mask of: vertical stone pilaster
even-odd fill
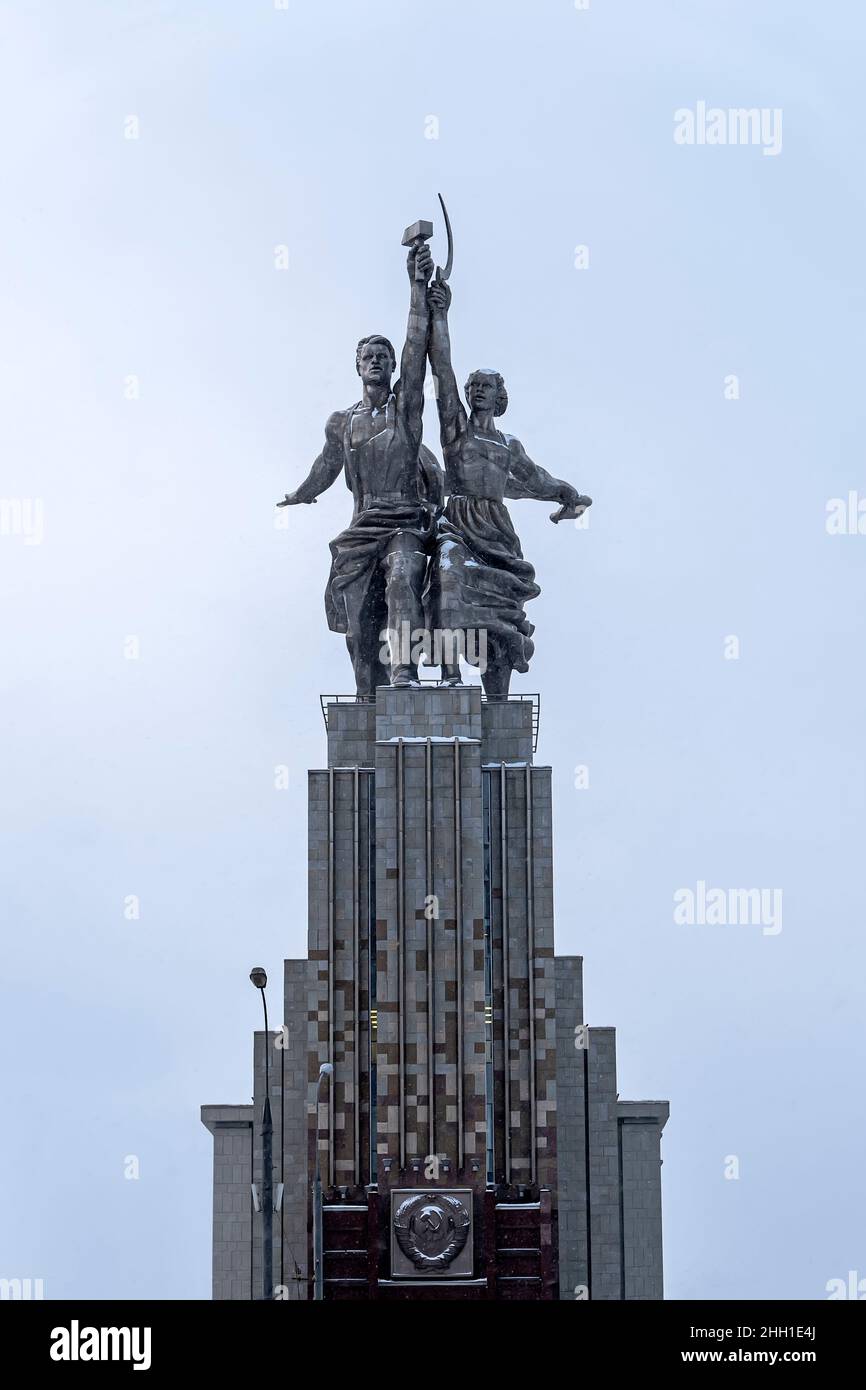
[[[617,1106],[622,1172],[623,1241],[625,1298],[629,1300],[661,1300],[663,1295],[661,1180],[661,1135],[669,1113],[667,1102],[620,1102]]]
[[[535,1014],[534,1038],[535,1054],[536,1141],[536,1182],[555,1194],[557,1187],[557,1088],[556,1065],[556,984],[554,950],[552,816],[551,768],[530,768],[532,815],[532,907],[534,979],[532,983],[532,1004]]]
[[[586,1126],[587,1035],[583,1025],[582,957],[556,957],[557,1139],[560,1299],[588,1298],[590,1281],[588,1264]]]
[[[375,865],[371,847],[375,836],[371,768],[331,768],[309,773],[309,957],[315,968],[307,1001],[309,1109],[314,1130],[317,1126],[323,1182],[327,1188],[344,1186],[359,1192],[370,1180],[370,949],[375,910]],[[328,1062],[334,1070],[321,1089],[321,1103],[316,1117],[316,1092],[321,1065]]]
[[[278,1155],[279,1179],[284,1185],[282,1217],[275,1217],[276,1238],[283,1243],[279,1282],[286,1284],[290,1300],[306,1299],[308,1209],[310,1190],[307,1157],[307,1108],[309,1085],[307,1073],[307,1004],[314,968],[309,960],[285,960],[284,965],[284,1025],[276,1055],[276,1066],[279,1072],[281,1099],[280,1110],[274,1113],[274,1150]]]
[[[589,1177],[590,1191],[589,1210],[591,1253],[591,1299],[596,1300],[620,1300],[623,1296],[623,1270],[621,1252],[619,1139],[617,1118],[616,1063],[616,1041],[614,1028],[589,1028],[589,1039],[586,1111],[589,1134]]]
[[[224,1106],[206,1105],[201,1107],[201,1120],[213,1136],[213,1211],[212,1296],[214,1300],[244,1301],[251,1297],[252,1213],[250,1183],[253,1178],[253,1152],[252,1137],[253,1107],[249,1105]]]

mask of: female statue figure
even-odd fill
[[[518,438],[500,432],[493,422],[506,411],[508,399],[501,374],[483,369],[470,373],[465,389],[469,415],[461,402],[452,363],[447,314],[451,300],[451,289],[445,280],[432,280],[427,292],[431,315],[428,355],[438,386],[438,407],[448,500],[439,524],[425,597],[426,621],[430,629],[459,634],[457,644],[442,660],[443,684],[460,685],[459,650],[467,651],[466,630],[486,634],[486,666],[481,679],[487,696],[507,696],[512,671],[526,672],[534,649],[532,624],[526,619],[524,605],[540,593],[532,566],[525,558],[503,499],[530,498],[560,503],[568,516],[579,516],[592,501],[532,461]]]

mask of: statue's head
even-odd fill
[[[508,405],[508,397],[503,377],[500,373],[489,369],[477,369],[471,373],[465,385],[465,396],[471,412],[482,414],[492,411],[494,416],[499,416],[505,413]]]
[[[391,377],[396,367],[396,357],[394,349],[390,341],[382,335],[371,335],[359,341],[356,351],[356,369],[364,385],[385,386],[390,384]]]

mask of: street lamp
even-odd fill
[[[323,1206],[318,1128],[318,1117],[322,1080],[333,1073],[333,1065],[327,1062],[321,1065],[317,1084],[316,1103],[315,1154],[316,1155],[314,1189],[314,1300],[323,1301]]]
[[[270,1040],[265,989],[267,984],[267,973],[262,967],[255,967],[250,973],[250,979],[254,986],[261,991],[264,1013],[265,1037],[265,1091],[262,1115],[263,1187],[262,1196],[262,1300],[273,1301],[273,1171],[272,1144],[273,1128],[270,1102],[269,1071]]]

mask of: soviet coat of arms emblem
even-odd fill
[[[466,1275],[472,1273],[472,1250],[470,1238],[472,1223],[472,1191],[433,1192],[416,1190],[412,1192],[405,1191],[392,1193],[394,1249],[392,1246],[392,1275]]]

